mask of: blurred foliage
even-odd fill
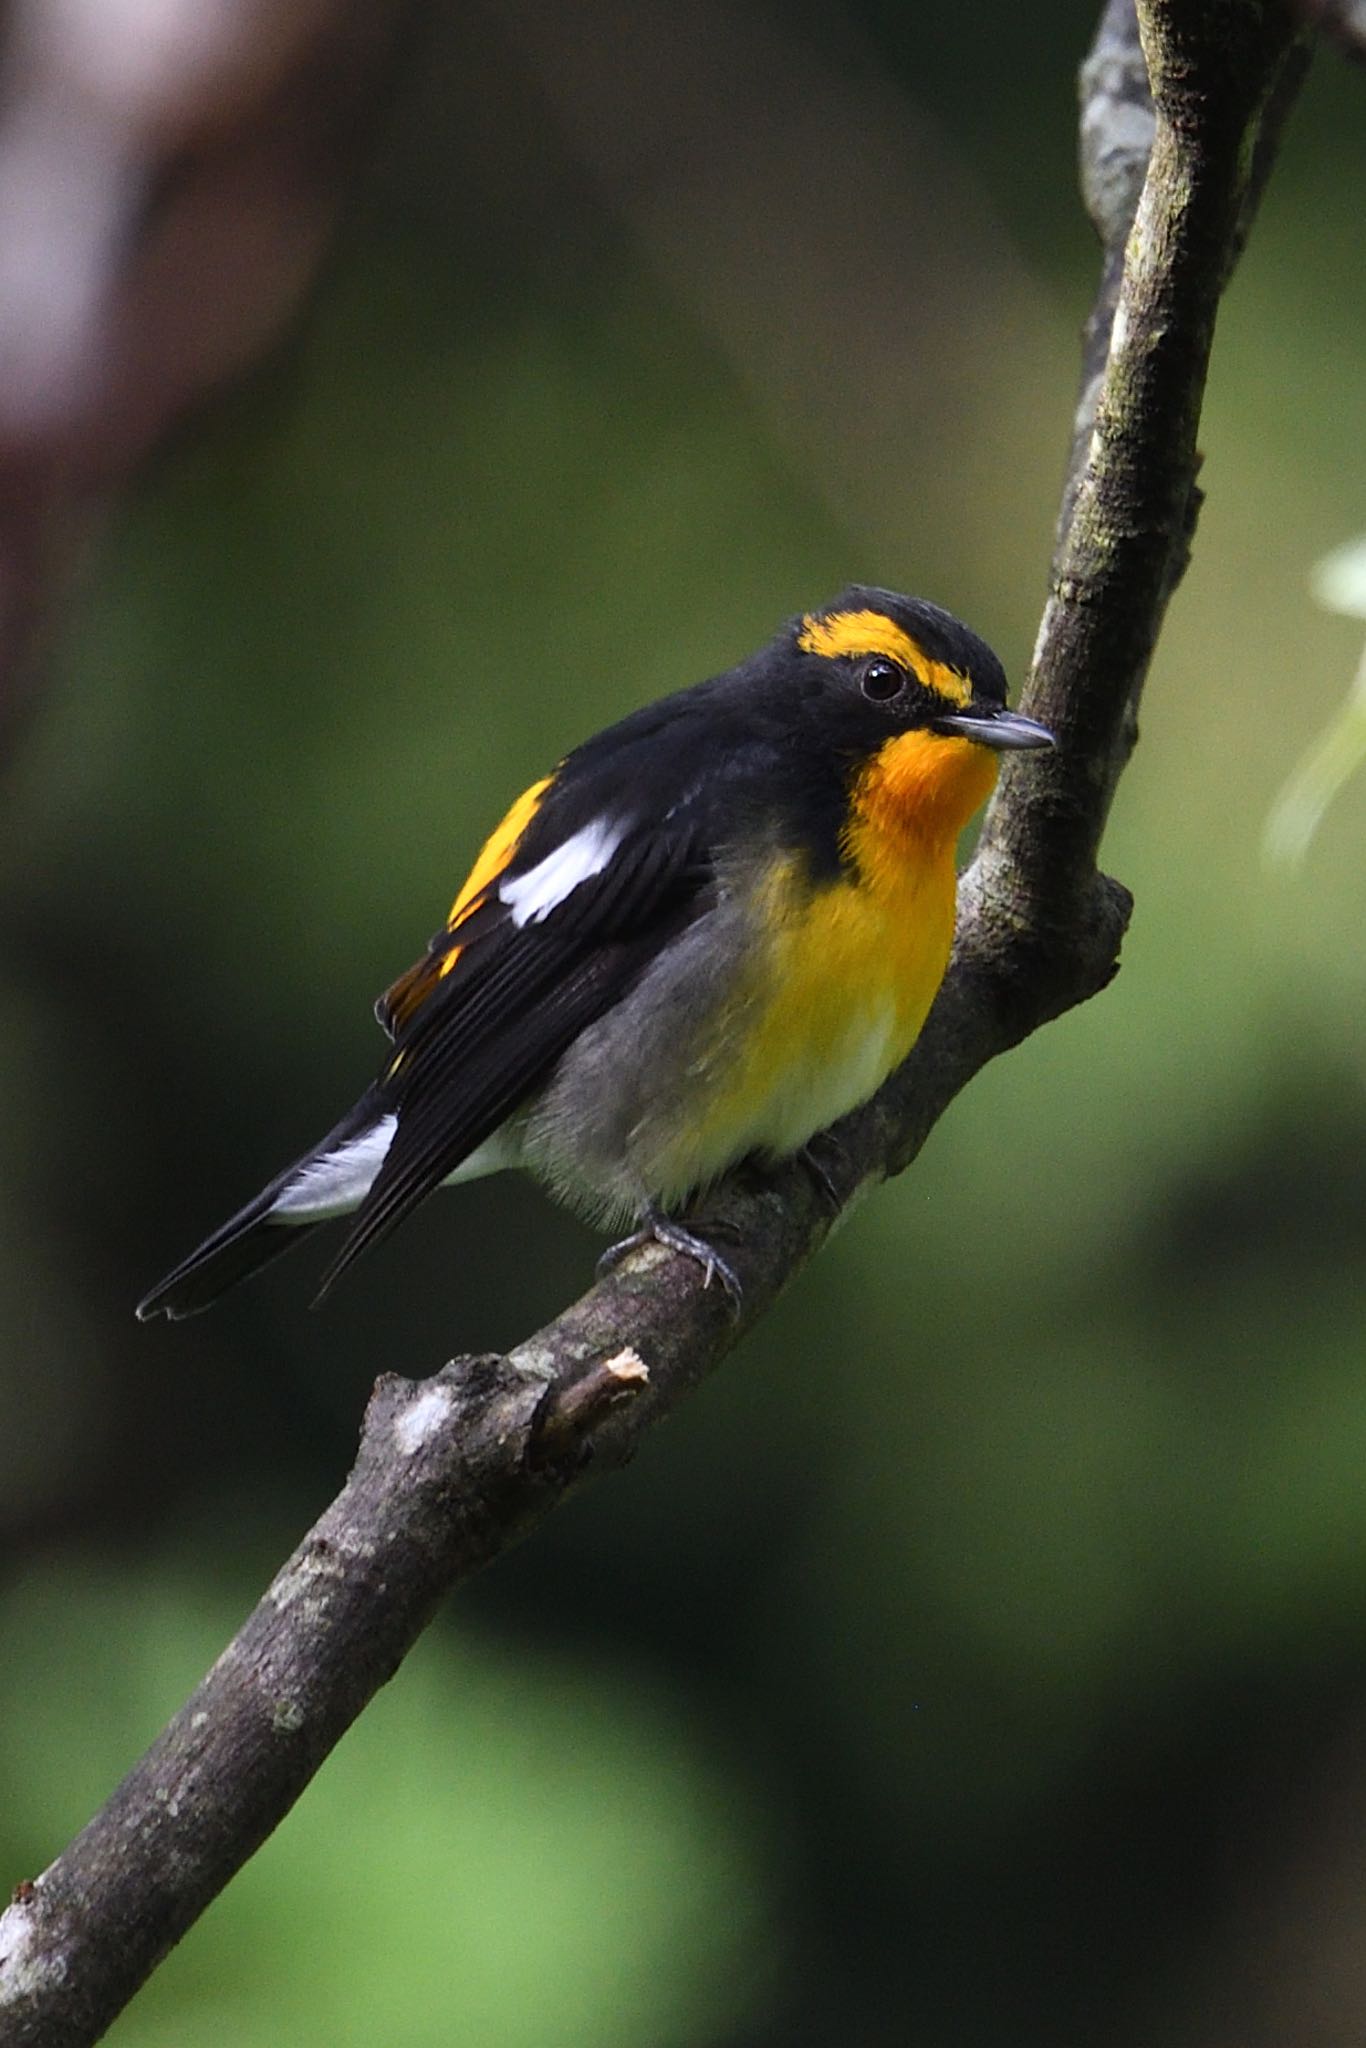
[[[1308,567],[1361,523],[1363,271],[1357,256],[1366,159],[1359,76],[1321,63],[1223,320],[1204,427],[1206,504],[1193,568],[1173,610],[1106,853],[1139,902],[1117,986],[980,1077],[906,1179],[866,1203],[741,1357],[637,1463],[498,1566],[398,1676],[278,1834],[112,2033],[115,2043],[714,2044],[1226,2041],[1251,1900],[1273,1910],[1298,1812],[1365,1711],[1359,1570],[1366,1530],[1360,1247],[1366,1212],[1364,789],[1346,788],[1297,874],[1268,879],[1258,835],[1289,763],[1330,712],[1358,629],[1309,602]],[[500,804],[578,737],[641,700],[725,664],[852,575],[926,591],[974,619],[1020,675],[1037,612],[1093,257],[1071,186],[1071,83],[1088,12],[937,14],[876,8],[765,17],[831,81],[856,57],[936,129],[981,214],[944,212],[1000,321],[981,409],[958,405],[929,262],[851,214],[849,266],[908,266],[933,445],[900,450],[905,491],[830,489],[798,403],[755,393],[764,311],[746,364],[583,173],[507,47],[478,23],[443,30],[399,95],[311,318],[283,360],[184,437],[122,516],[67,635],[59,682],[12,773],[0,834],[1,1202],[0,1502],[11,1582],[0,1611],[0,1849],[13,1878],[41,1866],[152,1736],[345,1469],[369,1380],[520,1336],[589,1277],[595,1241],[524,1186],[489,1183],[433,1204],[311,1318],[306,1251],[192,1325],[136,1329],[130,1305],[150,1279],[338,1113],[379,1053],[367,1002],[421,948]],[[831,356],[827,307],[812,307],[813,381],[898,436],[898,336],[856,324]],[[1359,2039],[1366,2011],[1306,2031],[1287,1975],[1285,2039]]]
[[[273,2048],[282,2041],[445,2043],[456,2029],[494,2048],[687,2042],[708,2025],[730,2026],[757,2000],[772,1939],[755,1816],[737,1809],[732,1786],[698,1757],[685,1718],[629,1670],[566,1655],[544,1658],[448,1635],[425,1644],[348,1737],[316,1790],[273,1838],[180,1958],[156,1978],[118,2032],[127,2042]],[[11,1839],[39,1857],[53,1825],[73,1833],[137,1752],[167,1698],[190,1686],[237,1624],[241,1607],[206,1590],[222,1559],[165,1559],[153,1575],[114,1573],[64,1558],[23,1580],[5,1603],[6,1668],[0,1683],[15,1775],[6,1810]],[[87,1677],[91,1643],[103,1643],[102,1717],[92,1728]],[[35,1681],[45,1705],[32,1714]]]
[[[1270,864],[1293,867],[1302,860],[1330,803],[1366,760],[1366,651],[1362,651],[1345,705],[1325,732],[1314,741],[1278,795],[1268,818],[1263,843]],[[1314,567],[1310,584],[1316,601],[1326,609],[1348,618],[1366,621],[1366,537],[1359,537],[1335,549]]]

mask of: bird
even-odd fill
[[[1001,753],[1052,747],[1049,728],[1008,708],[1002,663],[980,637],[935,603],[853,584],[821,609],[798,614],[738,666],[638,709],[578,746],[518,797],[479,852],[441,930],[374,1006],[390,1042],[378,1077],[347,1114],[155,1285],[136,1308],[140,1319],[186,1317],[329,1221],[351,1217],[317,1297],[438,1187],[520,1165],[595,1224],[633,1227],[605,1261],[650,1237],[694,1259],[739,1302],[733,1266],[685,1221],[690,1203],[748,1155],[770,1163],[804,1152],[817,1133],[870,1097],[913,1046],[947,967],[955,922],[957,839],[993,787]]]

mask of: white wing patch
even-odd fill
[[[626,826],[600,817],[583,826],[526,873],[503,881],[498,895],[508,905],[513,922],[519,927],[542,921],[582,883],[605,869],[625,837]]]
[[[270,1214],[286,1223],[314,1222],[350,1212],[359,1205],[383,1162],[397,1126],[397,1117],[391,1113],[381,1116],[369,1129],[332,1151],[306,1162],[286,1185],[271,1207]]]

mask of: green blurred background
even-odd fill
[[[637,1459],[461,1595],[264,1849],[113,2030],[118,2047],[804,2048],[804,2044],[1361,2043],[1366,2025],[1366,1369],[1362,1340],[1366,788],[1348,789],[1298,873],[1269,876],[1258,843],[1276,789],[1347,687],[1359,629],[1311,607],[1310,565],[1366,524],[1363,75],[1320,57],[1221,325],[1202,439],[1208,500],[1106,846],[1138,904],[1118,984],[981,1076],[904,1180],[868,1201],[730,1366]],[[64,630],[57,681],[9,774],[0,833],[0,1313],[10,1334],[0,1366],[0,1869],[7,1883],[46,1864],[177,1705],[346,1471],[370,1381],[524,1335],[587,1282],[597,1243],[527,1186],[493,1181],[436,1201],[312,1316],[308,1250],[190,1325],[136,1327],[130,1307],[153,1278],[339,1113],[380,1053],[369,1001],[422,947],[501,805],[577,738],[652,695],[717,669],[851,577],[927,593],[968,617],[1023,674],[1041,599],[1095,254],[1075,193],[1073,75],[1093,26],[1090,6],[773,5],[572,15],[512,4],[430,22],[404,57],[306,323],[271,365],[180,436],[120,512]]]

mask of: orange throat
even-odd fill
[[[960,833],[990,794],[998,774],[996,754],[970,740],[917,730],[903,733],[885,744],[862,771],[854,790],[846,847],[864,879],[875,887],[900,876],[906,861],[952,861]]]

